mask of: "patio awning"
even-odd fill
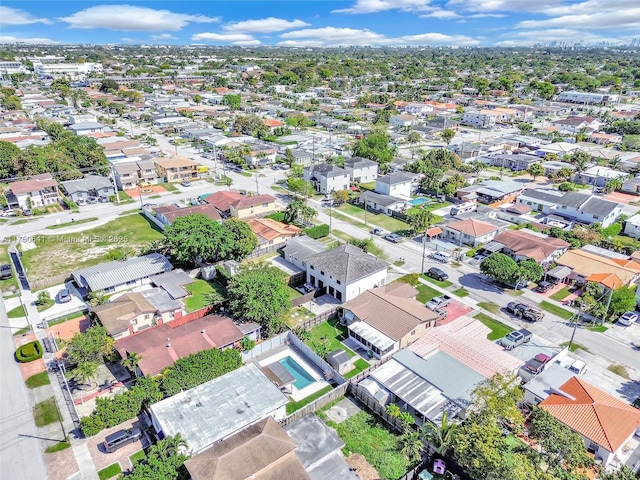
[[[491,241],[484,246],[483,245],[482,250],[488,251],[492,253],[497,252],[504,248],[506,246],[505,245],[499,242],[495,241]]]
[[[429,228],[426,232],[426,235],[429,237],[433,237],[442,234],[443,232],[442,228],[438,226],[434,227]]]
[[[349,329],[371,344],[380,349],[380,351],[384,351],[395,344],[394,340],[388,337],[363,321],[357,321],[350,325]]]
[[[562,280],[570,275],[572,271],[573,270],[568,267],[564,266],[557,266],[548,272],[547,275],[558,280]]]

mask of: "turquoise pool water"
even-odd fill
[[[294,359],[288,356],[279,361],[280,364],[295,377],[296,381],[292,384],[299,390],[300,390],[306,387],[315,382],[315,379],[306,372]]]
[[[430,201],[429,199],[422,197],[418,197],[407,202],[410,204],[416,206],[416,205],[420,205],[424,203],[429,203]]]

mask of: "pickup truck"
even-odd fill
[[[551,360],[551,357],[545,354],[539,353],[534,358],[527,361],[524,367],[526,371],[534,375],[541,373],[544,369],[546,364]]]
[[[515,302],[509,302],[506,308],[508,312],[516,316],[532,322],[538,321],[544,319],[544,312],[537,308],[531,305],[525,303]]]
[[[450,296],[446,295],[442,295],[434,298],[424,305],[431,310],[441,309],[448,305],[452,300]]]
[[[513,331],[497,342],[507,350],[511,350],[522,344],[526,343],[530,341],[532,337],[532,333],[526,329],[522,329],[517,331]]]

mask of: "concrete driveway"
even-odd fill
[[[49,292],[50,298],[55,300],[55,304],[43,311],[40,315],[42,319],[49,321],[69,314],[74,312],[78,312],[87,308],[86,304],[76,289],[70,281],[65,283],[46,288],[43,290]],[[59,296],[60,291],[66,288],[69,290],[71,296],[71,300],[65,303],[60,303]],[[37,296],[38,291],[33,296]]]

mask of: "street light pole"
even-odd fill
[[[332,229],[332,210],[333,198],[330,198],[329,201],[329,212],[330,216],[329,223],[329,233],[331,233]],[[333,189],[331,189],[330,193],[332,196],[333,190]]]
[[[422,240],[423,242],[422,256],[422,260],[421,273],[424,274],[425,270],[425,262],[426,244],[427,230],[425,229]]]

